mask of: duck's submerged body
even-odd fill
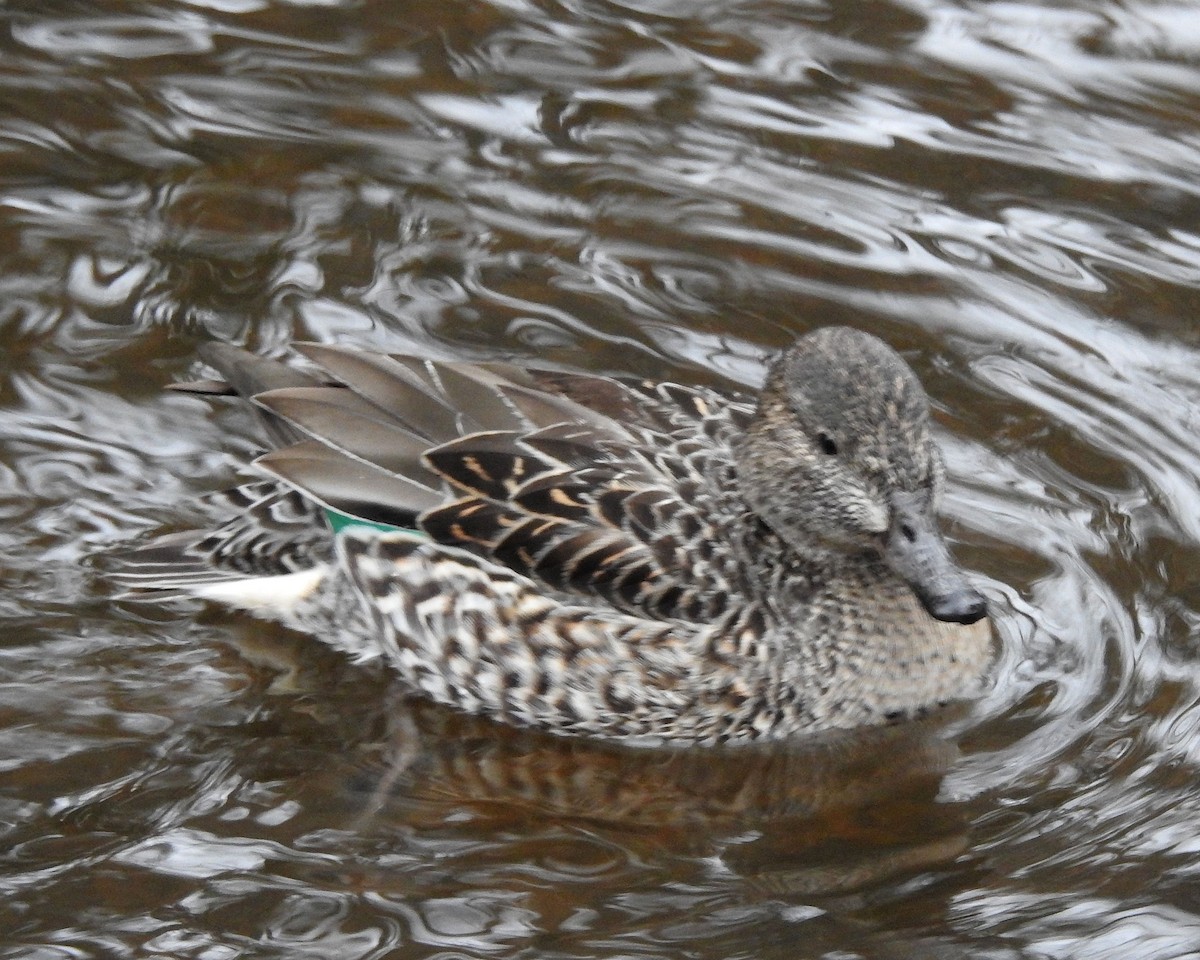
[[[991,658],[984,604],[951,562],[933,522],[940,466],[928,432],[927,402],[911,372],[889,348],[866,334],[834,327],[803,338],[774,364],[760,400],[679,386],[530,371],[504,365],[446,364],[312,345],[300,349],[323,370],[316,378],[223,346],[205,354],[229,381],[207,389],[256,397],[279,449],[255,462],[271,477],[229,493],[238,515],[211,534],[174,535],[126,556],[118,577],[140,594],[193,595],[228,603],[310,633],[361,660],[384,658],[414,690],[452,707],[554,732],[633,740],[703,743],[752,741],[911,716],[971,693]]]

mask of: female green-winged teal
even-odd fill
[[[383,658],[414,692],[462,710],[552,732],[648,742],[744,742],[901,719],[971,693],[991,660],[985,601],[955,565],[935,525],[942,466],[929,432],[928,398],[904,361],[877,338],[848,328],[825,328],[803,337],[772,362],[759,399],[681,385],[529,370],[511,365],[436,362],[315,344],[297,347],[319,369],[311,375],[228,346],[209,345],[202,356],[225,377],[192,388],[254,397],[277,449],[254,462],[266,477],[224,495],[237,514],[215,530],[167,536],[122,557],[116,576],[137,596],[195,596],[229,604],[300,629],[363,661]]]

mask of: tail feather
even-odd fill
[[[281,362],[258,356],[235,346],[215,342],[202,345],[198,351],[202,360],[217,370],[225,380],[203,380],[188,384],[175,384],[176,390],[207,395],[237,395],[245,398],[269,390],[321,385],[322,381],[311,375]],[[289,444],[303,438],[302,434],[284,420],[268,411],[259,409],[259,418],[273,446]]]
[[[296,492],[269,482],[257,481],[207,498],[211,509],[225,513],[225,520],[211,530],[192,530],[162,535],[141,546],[106,554],[101,563],[108,578],[124,589],[118,599],[166,600],[195,595],[206,586],[253,578],[292,574],[327,562],[332,554],[332,536],[319,508]]]

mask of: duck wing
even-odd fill
[[[740,562],[747,517],[737,493],[730,446],[754,409],[748,399],[670,384],[533,370],[510,364],[443,362],[319,344],[298,344],[297,350],[320,369],[305,375],[231,347],[207,348],[203,358],[222,373],[229,389],[205,380],[202,392],[248,395],[264,417],[271,440],[284,444],[254,461],[255,468],[331,511],[370,523],[421,530],[433,540],[491,560],[571,597],[599,597],[619,610],[658,619],[712,622],[746,592]],[[233,576],[239,548],[256,547],[259,518],[246,513],[191,546],[184,559],[198,578],[206,562]],[[171,558],[161,552],[146,558],[165,568]]]
[[[744,590],[738,545],[745,534],[745,509],[736,493],[730,446],[754,409],[748,400],[676,385],[525,369],[509,364],[461,364],[373,354],[336,347],[301,345],[300,351],[369,406],[428,445],[415,467],[413,459],[384,461],[385,446],[373,441],[356,447],[346,441],[345,419],[321,416],[316,390],[306,396],[315,404],[306,410],[280,406],[274,393],[256,398],[317,441],[424,486],[439,477],[447,491],[434,506],[410,501],[415,526],[440,543],[469,550],[569,596],[598,596],[620,610],[656,618],[708,622],[724,613]]]

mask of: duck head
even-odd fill
[[[911,588],[930,615],[942,621],[971,624],[986,616],[986,602],[953,560],[937,526],[936,509],[943,481],[943,465],[930,433],[929,402],[916,376],[896,352],[874,336],[850,328],[834,327],[813,331],[781,354],[770,366],[756,415],[738,452],[739,481],[744,498],[759,517],[803,556],[826,552],[878,554]]]

